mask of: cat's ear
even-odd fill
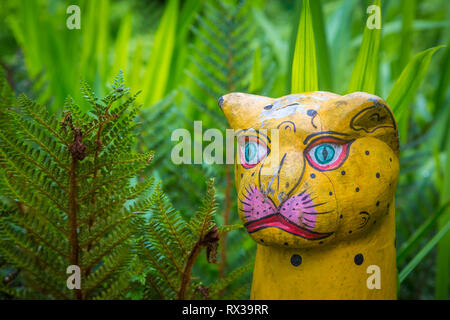
[[[397,130],[396,122],[392,113],[389,107],[379,98],[372,97],[368,99],[369,103],[365,103],[361,108],[352,118],[350,122],[350,127],[354,130],[358,131],[362,130],[367,133],[371,133],[379,129],[384,128],[391,129],[395,131]]]
[[[390,108],[383,99],[371,94],[360,92],[345,95],[340,103],[345,102],[340,110],[345,110],[346,125],[356,132],[364,136],[369,136],[377,138],[385,142],[397,153],[399,152],[398,130],[395,118]]]
[[[231,128],[236,129],[244,129],[252,127],[259,127],[261,124],[260,115],[264,108],[272,103],[274,99],[266,97],[243,93],[229,93],[219,98],[218,103],[224,114]]]

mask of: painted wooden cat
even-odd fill
[[[310,92],[285,96],[277,99],[241,93],[230,93],[220,98],[219,103],[231,127],[235,129],[238,146],[235,173],[240,217],[250,235],[258,244],[251,294],[251,299],[396,299],[396,266],[394,196],[399,170],[399,147],[397,126],[391,110],[383,100],[376,96],[360,92],[342,96],[327,92]]]

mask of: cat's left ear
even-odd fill
[[[382,99],[374,96],[372,96],[367,102],[362,105],[362,109],[357,112],[352,118],[350,122],[350,126],[353,130],[360,131],[364,131],[367,133],[372,133],[377,130],[383,128],[388,129],[392,129],[393,131],[397,131],[397,125],[391,110]]]
[[[229,93],[219,98],[218,103],[224,114],[231,128],[236,129],[244,129],[254,127],[259,127],[261,124],[260,115],[264,108],[272,103],[274,99],[262,96],[243,93]]]
[[[399,150],[398,128],[393,114],[390,108],[384,100],[374,95],[358,92],[344,96],[352,106],[349,111],[350,121],[349,126],[355,131],[363,135],[368,135],[372,137],[375,137],[385,142],[398,154]]]

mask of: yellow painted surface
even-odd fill
[[[394,215],[394,210],[390,209],[389,216],[366,237],[339,242],[333,245],[322,248],[300,249],[288,249],[258,245],[251,295],[251,299],[356,299],[397,299],[396,280],[396,255],[394,243],[395,226]],[[380,289],[368,289],[367,282],[373,272],[369,267],[376,264],[380,269]],[[302,258],[302,263],[298,266],[293,266],[290,261],[293,254],[299,254]],[[354,259],[357,254],[362,254],[364,259],[361,265],[356,265]]]
[[[239,214],[250,235],[258,244],[251,297],[255,299],[396,299],[395,229],[394,194],[398,176],[398,136],[397,125],[390,109],[381,98],[360,92],[342,96],[326,92],[311,92],[286,96],[276,99],[240,93],[223,95],[219,103],[231,127],[237,131],[238,149],[235,169]]]

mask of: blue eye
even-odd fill
[[[248,163],[254,162],[257,155],[257,147],[256,143],[250,142],[245,145],[245,161]]]
[[[240,163],[245,169],[251,168],[257,165],[262,160],[267,156],[270,150],[264,142],[260,141],[257,137],[251,136],[242,136],[238,138]]]
[[[315,149],[314,155],[317,162],[322,165],[326,164],[330,162],[334,159],[335,154],[335,150],[332,145],[328,144],[322,144],[318,146]]]
[[[349,148],[351,141],[347,141],[341,140],[331,137],[320,138],[314,142],[306,148],[305,153],[307,159],[310,165],[314,168],[320,171],[327,171],[332,170],[337,168],[345,161],[348,154]]]

